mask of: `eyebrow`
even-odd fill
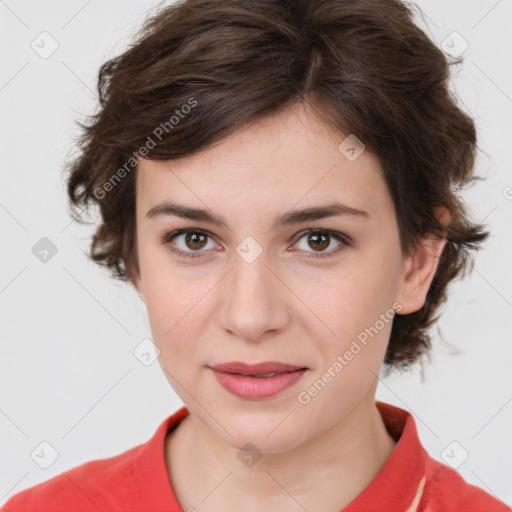
[[[369,213],[363,210],[351,207],[338,202],[333,202],[323,205],[294,210],[278,216],[273,219],[272,229],[278,229],[279,227],[288,226],[310,221],[336,216],[346,216],[358,218],[370,218]],[[153,207],[146,213],[146,217],[150,219],[159,216],[176,216],[182,218],[211,224],[220,227],[224,226],[229,229],[228,223],[223,217],[219,216],[207,209],[194,208],[173,202],[163,202]]]

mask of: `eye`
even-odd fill
[[[184,257],[194,258],[195,257],[201,257],[201,250],[207,245],[206,240],[211,236],[207,233],[199,230],[187,229],[182,229],[168,234],[164,236],[163,243],[169,246],[170,251]],[[184,235],[185,236],[181,240],[181,248],[173,241]],[[186,250],[188,249],[192,249],[192,251]]]
[[[202,257],[203,249],[210,249],[215,247],[212,241],[213,247],[208,247],[208,239],[211,239],[211,235],[205,231],[194,229],[183,229],[164,235],[162,242],[168,246],[170,251],[181,257],[189,258]],[[310,258],[324,258],[333,256],[341,251],[344,247],[348,247],[352,245],[352,240],[347,236],[341,233],[322,229],[309,229],[298,234],[298,241],[293,245],[296,245],[303,239],[307,237],[306,244],[313,243],[314,253],[305,257]],[[333,239],[339,242],[337,246],[329,251],[324,250],[330,246]],[[309,253],[306,246],[299,249]],[[181,243],[175,243],[176,239]]]
[[[352,245],[352,240],[347,236],[341,233],[328,230],[318,229],[310,229],[299,233],[299,242],[306,237],[306,242],[302,248],[298,248],[307,252],[307,247],[313,247],[314,249],[313,253],[306,256],[308,258],[325,258],[334,256],[341,251],[344,247],[348,247]],[[323,251],[330,246],[333,239],[339,242],[339,244],[329,251]]]

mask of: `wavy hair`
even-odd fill
[[[135,233],[135,177],[138,159],[169,160],[201,152],[245,125],[271,113],[279,112],[296,101],[308,101],[328,125],[341,134],[355,134],[378,159],[395,207],[402,251],[409,256],[428,233],[448,239],[422,309],[413,313],[395,316],[384,362],[388,369],[406,369],[431,349],[430,327],[439,319],[438,307],[446,301],[449,282],[464,274],[472,257],[471,251],[490,235],[481,225],[473,224],[458,191],[476,178],[473,173],[476,151],[476,129],[472,118],[458,107],[456,98],[449,88],[449,65],[461,63],[461,59],[448,61],[444,54],[414,21],[414,10],[420,8],[399,0],[187,0],[161,7],[149,16],[126,51],[102,64],[98,76],[99,110],[80,126],[79,154],[65,165],[71,216],[83,223],[83,213],[95,205],[102,218],[92,238],[89,256],[96,262],[109,268],[113,277],[127,281],[138,266]],[[436,206],[445,206],[452,216],[449,225],[443,226],[432,212]]]

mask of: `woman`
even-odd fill
[[[134,285],[145,302],[161,367],[185,406],[168,417],[149,441],[113,458],[91,461],[16,495],[3,507],[6,512],[26,510],[268,511],[509,511],[510,507],[463,479],[454,469],[431,458],[420,444],[413,417],[406,411],[375,400],[379,371],[409,368],[430,350],[429,330],[446,295],[448,284],[464,271],[470,254],[488,235],[481,226],[472,224],[456,189],[472,180],[476,138],[473,120],[460,110],[448,91],[449,65],[443,54],[412,21],[412,9],[397,0],[243,0],[190,0],[167,7],[148,20],[133,47],[103,65],[99,76],[100,110],[84,128],[80,155],[68,168],[68,192],[75,214],[83,207],[99,206],[102,218],[91,245],[91,258]]]

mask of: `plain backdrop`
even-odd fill
[[[149,439],[159,424],[182,405],[156,362],[145,367],[132,351],[151,333],[143,304],[130,286],[115,281],[85,257],[92,228],[69,221],[61,170],[78,131],[74,123],[96,109],[96,77],[100,64],[123,50],[157,2],[150,0],[29,1],[0,0],[0,215],[1,235],[0,268],[0,503],[21,490],[92,459],[113,456]],[[464,64],[452,70],[452,83],[463,108],[475,117],[479,134],[478,174],[487,178],[465,193],[475,220],[486,222],[493,235],[477,256],[472,276],[451,286],[451,295],[437,328],[433,328],[434,349],[430,365],[380,380],[377,398],[408,410],[414,415],[422,443],[434,458],[444,461],[447,451],[462,461],[458,470],[464,478],[511,504],[512,500],[512,340],[510,322],[512,315],[512,275],[510,271],[512,204],[511,122],[512,116],[512,0],[431,0],[418,2],[426,17],[417,21],[445,51],[463,51]],[[47,446],[49,442],[59,457],[45,470],[30,455]]]

